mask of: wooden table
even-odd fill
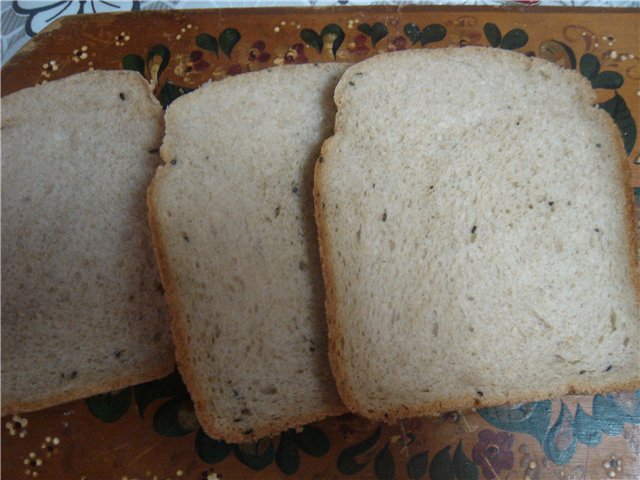
[[[393,426],[382,426],[352,415],[327,420],[251,444],[229,445],[208,438],[200,429],[187,394],[177,373],[163,380],[29,414],[2,418],[2,479],[214,479],[299,477],[304,478],[361,478],[502,479],[559,479],[640,478],[640,391],[605,395],[581,396],[467,412],[452,412],[438,417],[407,420]],[[564,8],[526,8],[374,7],[315,9],[261,9],[147,12],[63,18],[33,40],[6,65],[2,73],[2,95],[84,70],[129,68],[140,71],[152,84],[163,105],[204,82],[280,64],[324,61],[357,61],[380,52],[414,48],[438,48],[453,45],[481,45],[518,50],[524,54],[540,56],[568,68],[577,68],[591,80],[602,106],[612,115],[625,139],[637,208],[640,204],[640,167],[636,125],[640,109],[640,67],[639,10]]]

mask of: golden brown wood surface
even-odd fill
[[[435,418],[412,419],[393,426],[378,426],[366,420],[349,415],[320,422],[300,433],[289,432],[273,439],[240,446],[217,444],[197,433],[198,424],[182,387],[175,385],[161,397],[140,386],[113,395],[75,402],[34,413],[2,418],[2,479],[93,479],[340,478],[351,476],[359,478],[505,479],[562,479],[640,478],[640,391],[617,395],[579,396],[479,412],[455,412]],[[326,61],[357,61],[380,52],[404,49],[472,45],[513,48],[525,54],[541,56],[569,68],[581,69],[591,80],[600,102],[606,102],[627,140],[633,187],[640,187],[639,142],[635,139],[640,110],[640,17],[639,10],[582,8],[403,7],[259,9],[144,12],[64,17],[28,43],[2,70],[2,95],[85,70],[136,68],[150,81],[163,103],[209,80],[286,63]],[[151,402],[141,417],[137,411],[146,398]],[[166,402],[179,406],[171,411]]]

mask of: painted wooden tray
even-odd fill
[[[273,438],[242,445],[231,445],[208,438],[199,427],[187,393],[178,374],[165,379],[30,414],[4,417],[2,429],[2,478],[157,480],[236,478],[396,478],[536,480],[543,479],[640,478],[640,392],[587,396],[580,396],[409,420],[394,426],[382,426],[351,415],[330,419]],[[631,168],[636,204],[640,204],[640,149],[636,127],[640,111],[639,10],[521,8],[373,7],[369,8],[212,10],[151,12],[67,17],[51,26],[8,62],[2,73],[2,94],[90,69],[134,69],[149,79],[163,104],[209,80],[286,63],[356,61],[380,52],[416,48],[474,45],[511,49],[548,59],[567,68],[576,68],[591,81],[602,107],[613,117],[623,136]]]

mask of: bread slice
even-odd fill
[[[146,188],[159,161],[158,149],[163,129],[162,111],[144,79],[136,73],[123,71],[97,71],[79,74],[12,94],[2,98],[2,414],[33,410],[157,378],[171,372],[175,365],[168,315],[154,261],[144,199]]]
[[[235,443],[261,437],[345,411],[335,388],[327,360],[323,289],[313,211],[313,168],[323,140],[332,131],[335,109],[332,99],[333,89],[346,66],[337,63],[280,67],[234,77],[206,85],[174,102],[166,114],[166,133],[160,153],[166,164],[159,169],[148,192],[150,219],[157,255],[172,314],[172,326],[179,368],[194,401],[196,413],[205,431],[211,436]]]
[[[496,49],[466,48],[412,51],[380,55],[349,68],[336,88],[335,99],[338,109],[334,136],[324,143],[315,175],[316,212],[327,297],[331,363],[341,396],[350,409],[369,418],[388,420],[470,407],[540,399],[570,393],[592,393],[640,386],[639,286],[629,178],[620,136],[607,114],[593,107],[595,96],[588,83],[575,72],[563,70],[548,62]]]

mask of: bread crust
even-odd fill
[[[412,405],[404,405],[384,410],[369,409],[359,401],[346,370],[346,361],[341,342],[345,328],[339,317],[335,275],[333,271],[331,245],[329,241],[330,233],[325,216],[324,203],[323,158],[332,152],[332,137],[323,142],[321,158],[316,165],[314,183],[315,212],[319,241],[321,264],[325,287],[329,340],[328,347],[330,364],[340,396],[347,407],[353,412],[373,420],[394,423],[403,418],[435,414],[449,411],[496,406],[511,403],[535,401],[567,395],[579,394],[592,395],[615,391],[625,391],[640,388],[640,375],[629,381],[616,381],[594,385],[586,381],[572,381],[564,388],[557,388],[546,391],[532,391],[530,395],[506,395],[501,398],[490,399],[486,398],[481,399],[468,395]],[[585,101],[584,107],[598,117],[603,129],[614,139],[618,160],[617,167],[622,179],[626,197],[627,232],[633,283],[637,302],[640,307],[640,272],[638,262],[638,237],[635,223],[630,168],[619,132],[609,115],[593,106],[595,95],[588,82],[574,70],[563,70],[565,76],[581,90],[582,97]],[[377,55],[348,69],[336,88],[335,100],[338,110],[334,132],[334,137],[342,134],[340,105],[344,91],[352,70],[361,68],[363,64],[372,64],[383,61],[387,55],[417,55],[415,50]],[[533,62],[555,69],[545,60],[522,56],[521,62]],[[490,51],[492,55],[504,55],[509,53],[486,47],[464,47],[467,49]],[[446,55],[446,49],[430,50],[429,55]]]
[[[2,416],[39,410],[103,393],[158,379],[170,374],[175,368],[175,360],[171,357],[166,360],[150,366],[143,371],[114,376],[112,380],[99,382],[91,385],[79,386],[60,393],[52,393],[36,399],[7,398],[3,391],[1,411]],[[148,82],[139,73],[120,70],[106,72],[102,71],[98,74],[112,76],[116,82],[120,77],[127,77],[133,79],[143,87],[151,104],[161,112],[161,107]],[[72,76],[76,80],[95,75],[98,72],[82,72]],[[33,91],[43,87],[35,86],[11,94],[30,95]],[[159,114],[157,124],[159,132],[164,130],[164,121],[163,116]],[[48,88],[55,82],[50,82]]]

